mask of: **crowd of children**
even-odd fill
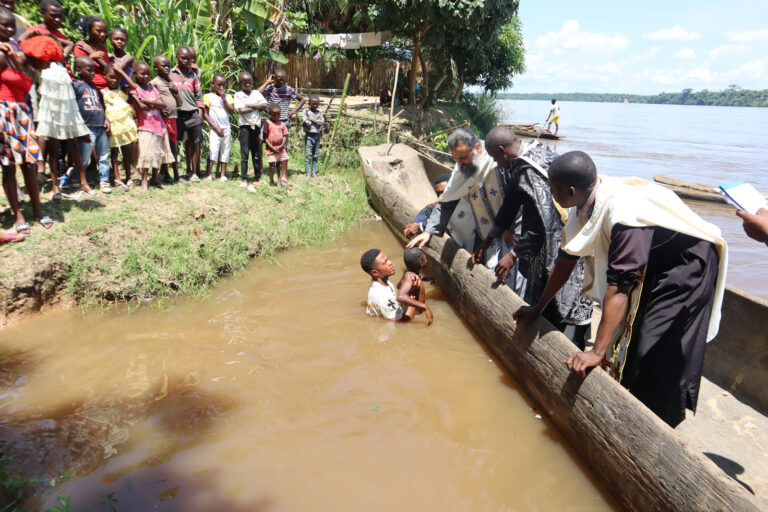
[[[187,46],[177,48],[175,65],[164,55],[154,57],[151,67],[146,61],[133,58],[126,50],[128,35],[125,29],[110,27],[98,16],[82,16],[77,24],[83,39],[73,43],[60,31],[64,12],[57,0],[42,0],[39,5],[43,23],[31,26],[5,6],[0,9],[0,162],[3,172],[3,189],[14,217],[14,242],[32,232],[21,211],[16,167],[20,167],[36,221],[44,228],[51,228],[54,222],[41,212],[40,181],[45,179],[46,166],[51,178],[51,201],[61,202],[63,186],[76,186],[81,190],[73,197],[98,194],[90,185],[85,171],[91,167],[98,175],[98,189],[108,195],[115,187],[128,192],[133,185],[133,172],[140,172],[142,192],[169,184],[213,180],[214,175],[225,182],[232,139],[232,118],[236,116],[240,149],[241,186],[254,193],[262,175],[262,144],[266,147],[271,185],[287,184],[288,138],[290,124],[307,100],[286,83],[286,73],[279,69],[254,90],[252,74],[244,71],[239,74],[239,90],[233,96],[227,92],[227,78],[218,72],[212,78],[209,92],[204,95],[195,50]],[[302,115],[306,152],[306,177],[316,177],[321,128],[326,124],[315,95]],[[209,155],[203,174],[200,169],[201,146],[205,136],[204,125],[208,126]],[[179,176],[179,144],[184,143],[186,174]],[[249,158],[253,169],[254,184],[248,184]],[[69,159],[72,171],[67,173],[61,164]]]

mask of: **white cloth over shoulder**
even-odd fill
[[[387,285],[383,285],[373,279],[370,284],[368,294],[366,312],[369,316],[376,317],[383,317],[390,320],[397,320],[401,319],[403,315],[403,311],[397,299],[394,286],[391,282],[387,282]]]
[[[607,289],[607,278],[608,260],[612,227],[617,224],[632,227],[657,226],[681,233],[715,244],[719,257],[719,266],[713,306],[706,341],[713,339],[718,332],[721,308],[725,285],[728,256],[727,245],[718,227],[703,220],[695,213],[672,191],[637,177],[621,178],[601,177],[602,181],[597,189],[593,212],[588,221],[582,226],[575,207],[568,210],[568,218],[563,234],[563,250],[572,255],[587,257],[585,269],[584,293],[587,297],[601,302]]]

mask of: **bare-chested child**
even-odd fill
[[[433,313],[425,301],[426,290],[424,284],[424,279],[420,274],[421,270],[426,266],[427,262],[425,254],[418,248],[407,248],[404,252],[404,262],[407,270],[403,275],[398,285],[398,289],[397,300],[404,308],[409,309],[413,308],[415,314],[425,313],[427,318],[427,325],[431,325],[433,321]]]

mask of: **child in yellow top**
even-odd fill
[[[105,106],[105,113],[110,125],[109,137],[111,156],[111,164],[115,179],[115,185],[127,190],[131,182],[132,145],[138,140],[138,132],[133,109],[128,102],[128,97],[120,88],[122,70],[110,65],[105,69],[104,76],[108,87],[101,92]],[[120,180],[119,165],[119,152],[122,153],[125,176],[125,182]]]

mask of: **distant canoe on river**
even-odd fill
[[[723,197],[718,191],[718,187],[714,185],[710,185],[689,181],[679,179],[661,175],[654,175],[653,179],[657,183],[673,191],[683,199],[689,199],[719,203],[726,205],[728,204]]]
[[[552,134],[551,132],[542,129],[540,125],[536,124],[524,124],[502,123],[496,123],[500,126],[506,126],[512,128],[515,133],[520,136],[552,140],[557,140],[565,138],[565,136]]]

